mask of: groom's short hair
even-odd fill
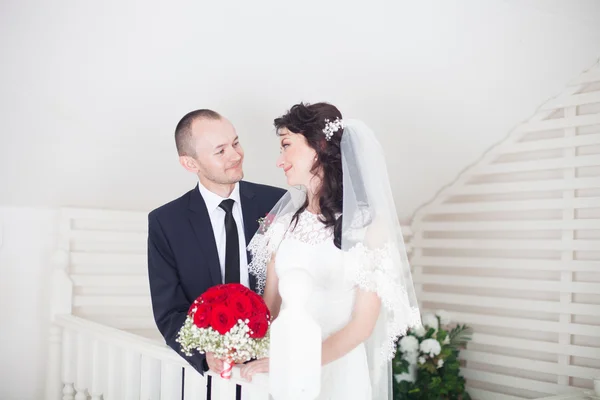
[[[175,131],[175,138],[176,146],[179,156],[190,156],[195,157],[195,150],[192,144],[192,124],[198,120],[219,120],[223,117],[218,113],[209,109],[198,109],[200,110],[191,111],[182,118],[177,125]]]

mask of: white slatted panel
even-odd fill
[[[160,335],[153,321],[147,273],[147,214],[139,212],[115,211],[68,208],[61,211],[62,240],[68,243],[69,265],[69,275],[74,285],[73,314],[91,320],[153,338],[159,339]]]
[[[600,65],[596,65],[569,86],[564,93],[544,105],[532,119],[518,127],[501,143],[490,150],[474,165],[462,173],[455,182],[441,191],[432,202],[417,211],[413,219],[412,263],[418,296],[424,310],[446,309],[451,312],[455,320],[473,326],[475,333],[472,341],[462,355],[466,365],[463,371],[474,399],[528,399],[592,386],[591,378],[600,375]]]

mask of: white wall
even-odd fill
[[[351,2],[307,0],[296,6],[275,0],[252,2],[217,2],[179,1],[176,5],[158,1],[96,2],[8,0],[0,3],[0,43],[5,61],[0,68],[0,204],[74,206],[126,209],[151,209],[193,186],[193,180],[177,164],[172,134],[176,121],[191,108],[212,107],[230,117],[237,126],[247,153],[246,172],[249,179],[283,185],[282,174],[273,167],[277,152],[271,120],[297,101],[328,100],[340,106],[346,116],[364,119],[375,129],[386,149],[396,200],[402,216],[407,216],[489,147],[600,56],[600,2],[587,0],[555,1],[454,0],[392,1]]]
[[[0,228],[1,232],[0,247],[0,317],[1,321],[0,336],[0,400],[40,399],[43,395],[46,353],[45,342],[47,337],[49,308],[47,303],[49,296],[48,278],[51,269],[50,258],[55,245],[54,238],[56,212],[50,209],[15,207],[0,207]]]

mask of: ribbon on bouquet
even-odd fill
[[[233,367],[235,364],[232,360],[228,359],[224,361],[224,368],[222,372],[220,374],[221,378],[229,380],[230,378],[231,380],[232,371]]]

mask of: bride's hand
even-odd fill
[[[250,362],[242,366],[240,371],[241,377],[251,382],[252,380],[252,376],[256,374],[269,372],[269,358],[262,358],[262,359]]]

